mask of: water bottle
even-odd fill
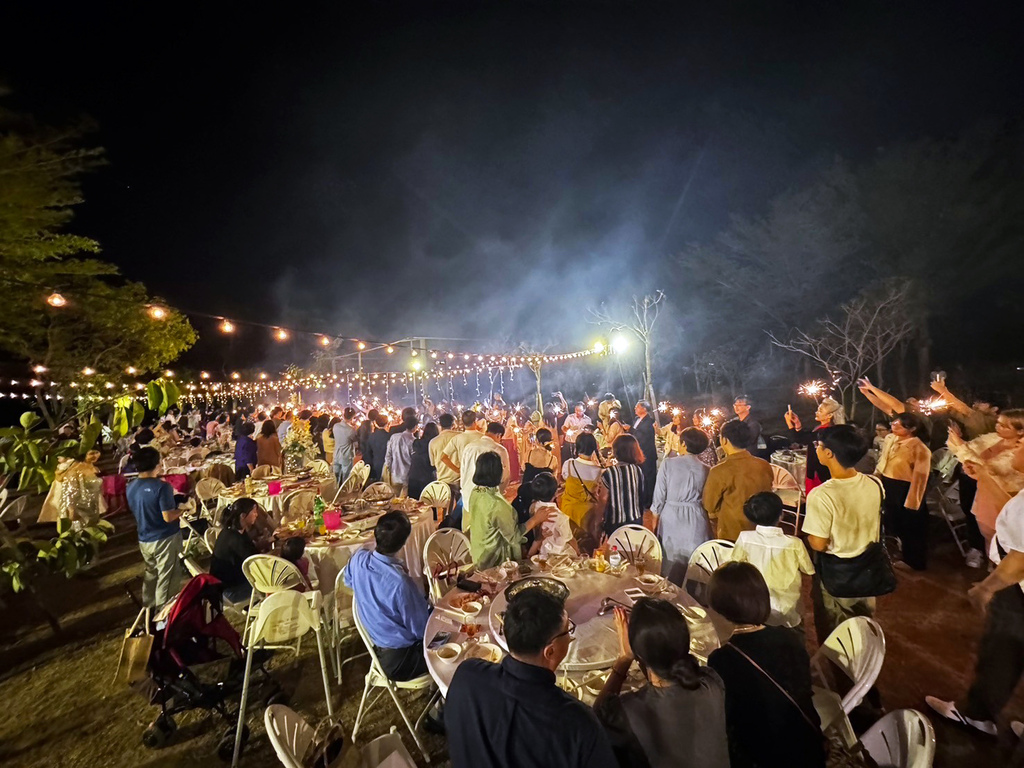
[[[616,570],[622,565],[622,556],[617,546],[613,546],[608,558],[608,564],[611,569]]]

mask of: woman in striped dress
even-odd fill
[[[642,525],[643,519],[644,478],[641,467],[645,458],[636,438],[628,434],[624,434],[617,437],[612,444],[612,452],[617,463],[602,472],[602,481],[608,489],[608,502],[604,518],[604,533],[609,535],[620,526],[630,524]]]

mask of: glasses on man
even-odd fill
[[[556,635],[552,637],[550,642],[553,642],[559,638],[565,636],[574,637],[576,626],[575,622],[571,618],[568,621],[568,626],[567,630]]]

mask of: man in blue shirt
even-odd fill
[[[391,483],[398,496],[406,497],[408,489],[408,476],[411,465],[414,436],[418,423],[417,417],[414,415],[405,417],[402,423],[402,431],[392,434],[387,444],[384,464],[391,473]]]
[[[136,521],[140,548],[145,566],[143,585],[143,602],[146,606],[159,608],[175,597],[178,591],[181,573],[179,561],[183,548],[178,509],[172,485],[158,478],[161,456],[155,448],[146,446],[140,449],[134,456],[135,465],[139,473],[138,478],[128,485],[126,492],[128,505]]]
[[[562,599],[538,587],[523,589],[509,600],[504,620],[505,637],[510,654],[499,665],[480,659],[468,659],[459,665],[450,684],[445,709],[445,720],[452,768],[618,768],[609,739],[592,710],[556,686],[556,670],[566,655],[576,627],[566,612]]]
[[[374,531],[377,550],[363,549],[356,552],[345,567],[345,583],[353,590],[359,618],[371,640],[384,672],[391,679],[397,681],[410,680],[427,672],[423,643],[423,637],[430,610],[429,604],[397,556],[410,535],[411,525],[406,514],[398,511],[385,513],[377,522]]]

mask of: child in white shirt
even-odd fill
[[[757,526],[754,531],[744,531],[739,534],[733,550],[732,560],[752,563],[762,573],[769,589],[771,602],[771,614],[766,624],[774,626],[799,627],[802,622],[802,607],[801,602],[802,574],[813,575],[814,568],[804,543],[797,537],[786,534],[778,525],[783,509],[782,500],[774,493],[763,492],[752,495],[744,504],[744,515]]]
[[[548,558],[558,555],[569,555],[574,556],[578,554],[578,547],[572,534],[569,517],[560,511],[554,501],[558,483],[550,472],[542,472],[533,479],[530,485],[531,493],[534,499],[530,509],[531,516],[544,506],[559,512],[541,525],[537,539],[530,549],[530,555],[538,554]]]

